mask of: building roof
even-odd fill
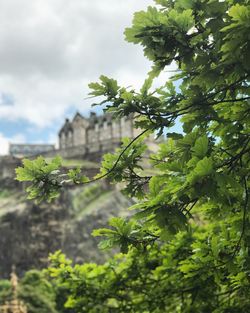
[[[68,118],[66,118],[65,121],[64,125],[62,127],[59,132],[59,137],[62,133],[62,132],[66,133],[65,132],[73,131],[72,123],[70,122]]]
[[[79,117],[82,119],[86,120],[86,118],[77,111],[73,119],[74,120]]]
[[[102,125],[103,125],[104,122],[108,122],[108,123],[112,121],[113,117],[113,114],[111,113],[105,113],[102,115],[98,116],[95,114],[90,115],[89,122],[89,127],[92,128],[97,124]]]

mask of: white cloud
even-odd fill
[[[7,155],[9,151],[9,143],[21,143],[25,142],[25,137],[22,135],[21,134],[13,136],[14,137],[5,137],[4,134],[0,133],[0,155]]]
[[[126,27],[131,25],[133,12],[143,9],[154,2],[150,0],[105,0],[76,0],[72,1],[64,0],[1,0],[0,17],[1,21],[0,36],[0,92],[10,95],[14,101],[14,105],[0,101],[0,117],[10,120],[25,119],[41,128],[49,126],[56,120],[63,120],[67,110],[72,107],[86,113],[90,109],[91,101],[85,101],[88,91],[88,83],[97,80],[100,74],[104,74],[116,78],[125,85],[133,85],[139,88],[146,74],[150,68],[150,64],[143,56],[142,48],[125,42],[123,32]]]

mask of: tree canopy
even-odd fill
[[[126,193],[139,200],[133,208],[134,215],[128,220],[114,217],[107,228],[94,231],[94,235],[103,237],[100,248],[108,248],[118,245],[122,252],[104,265],[86,264],[73,266],[59,253],[53,256],[50,271],[55,280],[70,291],[65,305],[77,312],[191,312],[250,312],[250,246],[249,215],[250,119],[250,88],[249,84],[250,66],[250,6],[249,1],[224,0],[155,0],[155,6],[150,6],[147,10],[135,13],[132,26],[125,30],[126,41],[143,46],[145,56],[153,63],[152,69],[140,91],[120,86],[116,80],[101,75],[99,82],[90,84],[91,96],[102,96],[105,109],[119,118],[133,113],[136,125],[142,132],[132,141],[125,140],[122,147],[113,154],[108,154],[104,158],[101,170],[94,180],[106,177],[113,183],[122,182]],[[32,161],[24,160],[24,166],[17,170],[17,179],[30,182],[29,197],[41,200],[54,198],[66,184],[71,182],[85,184],[91,181],[80,169],[70,171],[66,179],[60,171],[60,159],[55,160],[50,165],[42,158]],[[167,140],[159,145],[159,150],[147,159],[151,164],[150,174],[143,169],[146,147],[143,143],[148,134],[167,135]],[[172,77],[160,87],[154,89],[151,84],[161,72],[169,70],[167,66],[176,63],[176,70]],[[172,132],[172,128],[178,120],[182,122],[183,133]]]

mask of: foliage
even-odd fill
[[[26,159],[23,160],[23,167],[16,168],[16,176],[17,180],[22,181],[26,181],[31,182],[31,185],[26,189],[29,194],[28,199],[35,199],[39,202],[46,200],[50,201],[58,195],[58,192],[62,184],[62,182],[58,180],[59,168],[61,164],[61,157],[54,158],[49,164],[43,157],[39,157],[33,161]]]
[[[27,306],[29,313],[57,313],[56,306],[56,289],[49,281],[46,277],[44,273],[36,270],[32,270],[25,273],[24,277],[20,280],[18,288],[18,298],[24,302]],[[7,280],[0,280],[0,304],[3,304],[6,300],[11,300],[12,296],[11,283]]]
[[[6,303],[4,302],[10,300],[11,296],[11,285],[9,281],[7,280],[0,280],[0,305]]]
[[[226,253],[230,241],[220,240],[214,235],[212,227],[205,227],[210,237],[204,236],[205,228],[196,228],[191,232],[180,232],[170,241],[160,247],[156,245],[148,246],[146,251],[133,249],[125,256],[121,254],[116,256],[104,265],[88,264],[71,266],[69,262],[60,255],[53,256],[52,266],[49,270],[57,285],[61,285],[70,291],[66,304],[67,308],[72,308],[78,312],[86,312],[90,313],[101,312],[134,312],[138,313],[153,312],[165,312],[166,308],[171,312],[248,312],[250,307],[248,302],[249,286],[249,277],[242,274],[241,268],[246,262],[243,255],[237,256],[237,260],[230,260]],[[228,262],[225,267],[221,267],[221,258],[219,254],[224,248],[224,257]]]
[[[28,312],[33,313],[45,313],[49,312],[53,313],[57,313],[56,306],[55,295],[55,291],[53,286],[48,280],[43,273],[35,270],[31,270],[25,274],[20,283],[19,297],[23,300],[26,304],[28,308]]]
[[[70,168],[79,166],[86,169],[90,169],[97,168],[98,170],[99,166],[98,163],[93,162],[91,161],[80,159],[62,159],[61,164],[63,167]],[[53,158],[47,158],[46,156],[46,161],[49,162],[53,160]]]
[[[51,271],[58,284],[66,285],[70,292],[66,305],[78,312],[235,312],[250,312],[250,254],[249,208],[250,124],[250,88],[249,84],[250,66],[249,60],[250,48],[250,6],[247,0],[228,0],[224,1],[208,0],[156,0],[157,6],[135,13],[132,27],[125,31],[126,39],[130,42],[142,45],[146,57],[153,62],[153,67],[140,91],[122,87],[113,79],[101,75],[100,82],[90,84],[91,96],[104,96],[105,109],[119,117],[134,114],[136,126],[142,131],[134,140],[127,142],[116,153],[105,157],[100,174],[95,179],[109,177],[114,183],[125,182],[125,191],[129,196],[138,197],[138,203],[132,208],[136,211],[130,221],[116,219],[111,222],[111,228],[99,230],[94,234],[104,236],[105,240],[101,245],[108,247],[117,243],[126,255],[118,256],[105,265],[88,264],[72,266],[62,257],[56,256]],[[145,156],[140,141],[143,136],[152,133],[167,133],[167,139],[150,158],[154,173],[151,177],[143,177],[140,162]],[[161,87],[152,90],[153,79],[174,62],[178,68],[172,78]],[[76,183],[89,183],[78,169],[68,177]],[[179,119],[182,123],[183,133],[173,133],[171,129]],[[180,83],[179,89],[175,87],[176,81]],[[55,265],[57,257],[61,262]]]

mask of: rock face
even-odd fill
[[[98,183],[94,183],[84,187],[78,187],[68,190],[64,190],[60,198],[51,204],[44,203],[39,205],[25,199],[25,195],[20,187],[12,186],[3,188],[4,184],[0,182],[0,277],[8,277],[11,270],[12,265],[16,265],[18,275],[22,275],[27,270],[33,268],[41,268],[47,265],[49,253],[52,253],[60,249],[70,258],[77,262],[102,262],[108,255],[97,249],[98,239],[91,236],[93,229],[106,225],[108,219],[112,216],[124,215],[127,211],[125,209],[132,203],[117,190],[103,182]]]
[[[0,177],[1,183],[0,188],[3,188],[3,184],[7,185],[8,187],[11,183],[13,187],[13,185],[17,185],[14,180],[15,174],[15,168],[21,165],[21,160],[12,156],[0,156]],[[12,178],[12,182],[8,181]]]

